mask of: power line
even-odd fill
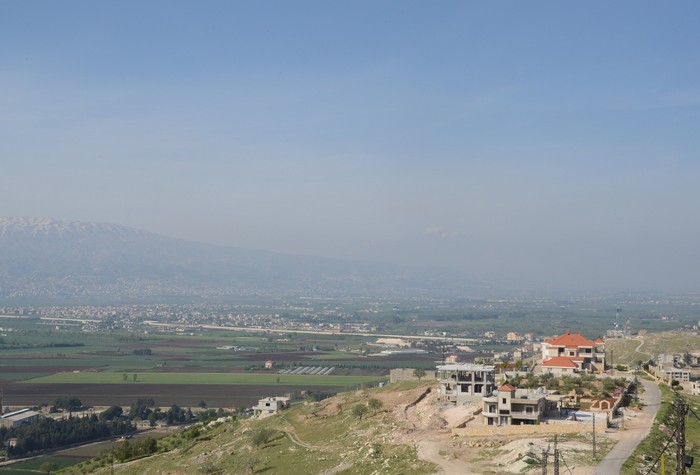
[[[561,453],[560,454],[561,460],[563,461],[566,467],[569,474],[573,474],[572,470],[571,469],[568,465],[568,464]]]
[[[677,475],[686,475],[685,458],[685,418],[688,412],[687,407],[688,407],[683,398],[679,397],[678,401],[676,404],[676,441],[677,445],[676,452],[676,471]]]
[[[675,430],[674,432],[669,438],[666,444],[659,455],[655,461],[647,471],[647,475],[651,473],[652,471],[656,466],[665,452],[669,445],[674,439],[675,435]]]

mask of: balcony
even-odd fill
[[[510,416],[515,419],[520,419],[535,420],[539,419],[539,415],[538,413],[526,412],[522,412],[518,411],[518,412],[513,411]]]

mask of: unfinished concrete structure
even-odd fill
[[[494,378],[495,370],[494,366],[489,365],[467,364],[450,364],[446,365],[437,366],[438,392],[438,401],[446,403],[450,403],[458,405],[477,400],[492,393],[495,388]]]
[[[254,407],[254,416],[264,417],[276,414],[280,411],[289,407],[290,398],[286,397],[269,397],[259,400],[258,406]]]
[[[565,396],[551,394],[542,388],[535,390],[519,389],[505,382],[492,396],[482,398],[482,415],[484,425],[495,425],[499,426],[510,425],[521,425],[536,424],[544,418],[547,411],[561,411],[563,401]]]

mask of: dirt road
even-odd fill
[[[619,440],[613,448],[598,465],[594,473],[597,475],[607,475],[619,473],[621,468],[624,463],[630,456],[638,445],[649,433],[661,402],[661,393],[658,386],[655,382],[651,382],[644,380],[640,380],[645,390],[643,401],[645,405],[640,413],[634,418],[625,422],[625,429],[618,433]]]

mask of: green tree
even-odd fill
[[[274,434],[274,430],[265,427],[261,427],[253,431],[251,435],[251,443],[257,448],[265,446],[272,438]]]
[[[99,418],[101,420],[111,420],[117,417],[119,417],[123,414],[123,410],[121,406],[112,406],[100,413]]]
[[[357,417],[361,420],[366,414],[368,412],[368,408],[364,404],[358,403],[352,409],[352,414]]]
[[[416,368],[415,370],[414,368],[413,374],[419,381],[426,375],[426,371],[424,369],[420,368]]]
[[[54,404],[58,409],[62,409],[66,410],[73,411],[80,409],[83,405],[80,399],[76,397],[62,397],[55,400]]]
[[[137,380],[137,375],[135,372],[132,377],[134,382],[138,381]]]
[[[368,400],[367,404],[369,409],[371,409],[375,414],[382,408],[383,404],[381,400],[374,398],[372,398]]]
[[[128,375],[125,373],[123,373],[122,378],[125,383],[128,379]]]
[[[152,454],[156,452],[157,452],[158,448],[157,442],[154,438],[150,437],[148,437],[144,440],[143,447],[144,447],[144,451],[148,454]]]

